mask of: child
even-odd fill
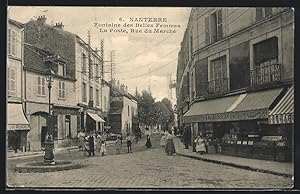
[[[116,142],[115,141],[116,149],[116,154],[120,154],[121,146],[121,140],[120,136],[118,136]]]
[[[130,134],[131,133],[128,133],[126,138],[127,142],[127,145],[128,153],[130,153],[128,152],[132,153],[131,147],[132,143],[132,138]]]
[[[106,142],[102,140],[101,143],[100,151],[103,157],[106,153]]]

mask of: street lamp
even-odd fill
[[[52,127],[50,123],[51,123],[51,96],[52,80],[52,76],[54,75],[54,71],[49,67],[49,71],[47,77],[48,86],[49,98],[49,104],[48,123],[47,136],[45,142],[45,148],[44,163],[49,164],[55,164],[54,157],[53,148],[54,150],[54,146],[53,129],[50,127]]]

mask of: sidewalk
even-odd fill
[[[7,159],[12,159],[25,158],[37,156],[42,156],[44,152],[45,151],[38,151],[18,152],[19,153],[12,152],[8,151],[10,152],[7,152]],[[77,147],[79,146],[74,146],[70,147],[63,147],[55,148],[54,154],[55,153],[68,152],[80,149]],[[106,141],[107,146],[110,146],[114,144],[116,142],[114,141]]]
[[[184,146],[178,138],[174,138],[174,142],[176,149],[177,155],[188,157],[201,160],[207,162],[217,163],[218,164],[232,166],[238,168],[272,174],[288,177],[293,177],[294,175],[294,167],[293,163],[283,162],[270,161],[239,157],[229,156],[218,154],[208,154],[200,155],[194,152],[192,152],[192,148],[193,147],[189,146],[189,149],[184,149]]]

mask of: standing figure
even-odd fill
[[[163,133],[161,133],[160,145],[163,147],[165,147],[166,143],[166,139],[167,135],[165,129]]]
[[[145,131],[146,139],[146,146],[147,148],[151,148],[152,146],[150,137],[151,135],[149,129],[150,128],[146,128],[146,133]]]
[[[101,151],[101,143],[103,140],[101,134],[98,134],[96,137],[96,150],[100,155]]]
[[[204,139],[202,135],[199,135],[195,140],[196,148],[196,152],[202,155],[202,154],[206,153],[206,150],[205,143]]]
[[[107,151],[106,150],[106,142],[103,140],[101,141],[100,152],[103,157],[105,155]]]
[[[120,136],[117,136],[116,143],[115,141],[116,150],[116,154],[120,154],[121,147],[122,145]]]
[[[85,146],[85,143],[84,138],[85,134],[83,132],[79,132],[81,133],[78,133],[78,137],[79,143],[78,148],[79,146],[79,150],[83,151]]]
[[[127,133],[127,137],[126,138],[127,142],[127,146],[128,152],[129,154],[129,152],[132,153],[132,148],[131,150],[132,142],[132,138],[130,134],[131,133]]]
[[[165,151],[167,155],[175,155],[176,153],[174,144],[173,139],[174,139],[174,135],[173,135],[171,130],[169,130],[169,132],[166,138],[167,140]]]
[[[89,155],[90,157],[92,153],[94,157],[95,156],[94,149],[94,137],[92,133],[91,132],[88,139],[89,147]]]
[[[189,147],[190,142],[191,138],[191,136],[190,129],[187,127],[184,128],[183,137],[183,142],[185,146],[185,149],[188,149]]]

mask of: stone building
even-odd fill
[[[290,8],[192,8],[187,28],[181,43],[181,49],[178,55],[177,76],[177,95],[178,123],[181,128],[186,127],[190,129],[194,137],[199,134],[205,135],[210,142],[210,150],[219,151],[220,153],[248,157],[275,160],[291,160],[293,143],[293,119],[294,111],[293,107],[294,63],[294,11]],[[274,122],[274,117],[279,119]]]

